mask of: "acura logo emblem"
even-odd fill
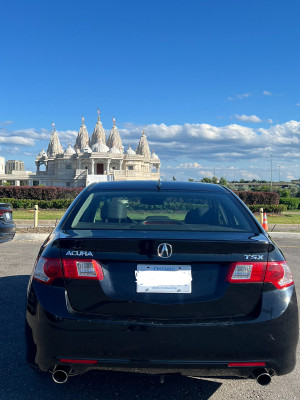
[[[163,243],[159,245],[157,251],[158,256],[162,258],[169,258],[172,254],[172,246],[170,244],[166,243]]]

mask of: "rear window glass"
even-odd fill
[[[258,229],[252,218],[233,196],[228,193],[221,193],[177,191],[119,191],[97,191],[81,197],[75,208],[71,212],[64,225],[64,229],[83,229],[134,230],[165,230],[204,231],[226,231],[257,232]]]

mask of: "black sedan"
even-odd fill
[[[40,249],[29,283],[26,320],[27,358],[31,366],[52,374],[55,382],[64,383],[70,375],[80,374],[92,369],[140,372],[163,374],[176,372],[191,376],[226,376],[255,377],[260,384],[267,385],[273,375],[283,375],[293,371],[298,337],[298,311],[293,277],[284,256],[239,198],[227,188],[212,184],[142,181],[138,182],[109,182],[90,185],[76,198],[57,227]]]
[[[11,205],[7,203],[0,203],[0,243],[6,242],[11,240],[14,238],[15,234],[16,227],[13,218]]]

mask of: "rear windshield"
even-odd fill
[[[80,201],[71,212],[64,225],[64,229],[103,230],[155,230],[172,231],[176,230],[191,231],[215,231],[258,232],[258,228],[251,217],[231,193],[221,193],[177,191],[119,191],[97,191],[81,197]]]

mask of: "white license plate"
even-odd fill
[[[155,265],[139,264],[137,266],[136,275],[137,293],[191,293],[191,283],[192,281],[191,266],[187,265]]]

